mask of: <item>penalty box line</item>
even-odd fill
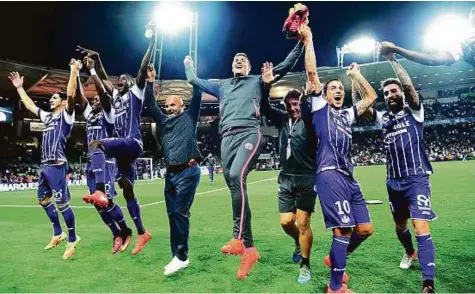
[[[41,206],[39,205],[23,205],[7,204],[5,205],[0,205],[0,208],[37,208]],[[226,187],[223,188],[220,188],[212,190],[200,192],[196,193],[195,196],[209,194],[229,189]],[[267,181],[275,180],[278,178],[272,177],[274,178],[269,178],[261,180],[250,182],[246,184],[250,185]],[[160,201],[149,203],[142,205],[139,206],[141,207],[145,207],[157,205],[165,202],[165,200],[161,200],[163,201]],[[85,206],[81,205],[79,206],[73,205],[72,208],[83,209],[95,209],[95,207],[91,205],[92,206]]]

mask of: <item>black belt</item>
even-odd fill
[[[182,171],[190,167],[197,165],[199,163],[196,161],[192,160],[188,162],[187,163],[178,165],[174,165],[167,167],[167,172],[173,173],[177,173]]]

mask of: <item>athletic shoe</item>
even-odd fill
[[[100,191],[96,191],[90,195],[85,196],[82,198],[84,202],[91,204],[93,204],[101,208],[103,208],[107,206],[108,204],[108,200],[106,194]]]
[[[221,252],[224,254],[241,255],[245,254],[244,253],[244,245],[242,240],[234,239],[232,239],[221,248]]]
[[[81,240],[82,239],[78,236],[76,236],[76,240],[73,242],[68,242],[66,246],[66,249],[63,255],[63,259],[68,259],[74,255],[75,254],[75,250],[78,244]]]
[[[140,253],[143,249],[145,245],[149,242],[152,237],[152,235],[147,231],[144,232],[146,233],[137,236],[137,238],[135,246],[133,250],[132,251],[132,255],[136,255]]]
[[[288,36],[290,37],[294,37],[297,35],[297,31],[301,25],[307,21],[307,18],[309,13],[308,8],[304,5],[300,5],[297,10],[290,14],[286,20],[285,20],[282,31],[287,32]]]
[[[309,282],[311,278],[311,272],[309,268],[305,265],[303,265],[300,269],[299,274],[297,280],[297,282],[301,284],[305,284]]]
[[[118,252],[123,243],[123,240],[121,236],[115,236],[113,239],[112,255]]]
[[[238,270],[237,274],[237,278],[241,280],[246,278],[250,272],[253,266],[257,261],[260,257],[259,253],[255,247],[248,249],[248,252],[244,252],[244,253],[241,258],[241,264]]]
[[[350,279],[348,274],[345,271],[343,275],[342,282],[344,284],[348,284],[349,280]],[[324,264],[329,268],[331,268],[331,264],[330,257],[328,256],[326,256],[323,261]]]
[[[400,268],[403,269],[409,269],[412,265],[413,261],[417,258],[417,254],[415,250],[414,253],[412,255],[408,255],[407,253],[404,254],[400,263]]]
[[[300,246],[296,246],[296,247],[293,253],[292,259],[294,263],[299,263],[301,260],[302,259],[301,250]]]
[[[132,231],[130,228],[126,228],[128,229],[123,233],[121,240],[122,238],[122,244],[120,247],[119,252],[121,253],[125,251],[129,247],[131,240],[132,235]]]
[[[55,247],[67,238],[67,234],[63,232],[61,234],[57,236],[53,236],[51,240],[44,249],[47,250],[51,249]]]
[[[431,286],[427,286],[423,288],[422,293],[436,293],[435,289]]]
[[[166,267],[164,273],[165,276],[171,275],[188,267],[190,262],[189,259],[182,261],[175,256],[172,260]]]
[[[348,289],[346,284],[342,284],[342,286],[341,288],[337,290],[333,290],[331,289],[329,284],[327,285],[327,289],[326,293],[355,293],[353,292],[349,289]]]

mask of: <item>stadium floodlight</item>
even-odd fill
[[[157,28],[161,30],[165,33],[172,34],[176,33],[182,29],[190,27],[192,25],[193,17],[193,13],[181,4],[174,2],[166,2],[157,7],[154,15],[155,21],[157,25]]]
[[[450,50],[461,43],[461,41],[470,37],[471,32],[471,28],[467,18],[459,15],[449,14],[447,15],[443,15],[435,19],[429,26],[425,34],[424,45],[426,49],[437,51],[441,51]]]
[[[363,54],[368,54],[373,53],[376,47],[376,41],[373,39],[366,37],[362,37],[364,38],[361,38],[344,45],[342,48],[343,53],[346,54],[351,53],[365,55]]]

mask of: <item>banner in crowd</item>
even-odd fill
[[[35,132],[42,132],[45,127],[43,123],[34,122],[30,122],[30,131]]]
[[[27,190],[33,190],[38,188],[38,184],[37,182],[34,182],[30,183],[6,183],[0,184],[0,192],[20,191]],[[86,181],[85,179],[83,180],[70,180],[68,183],[69,186],[82,186],[86,185]]]
[[[258,160],[270,160],[271,158],[271,154],[260,154]]]
[[[428,126],[439,125],[446,125],[455,124],[468,123],[475,122],[475,117],[466,117],[464,118],[456,118],[437,120],[429,121],[425,121],[424,125]],[[360,127],[354,127],[351,129],[355,132],[365,132],[378,130],[380,129],[376,126],[364,126]]]

